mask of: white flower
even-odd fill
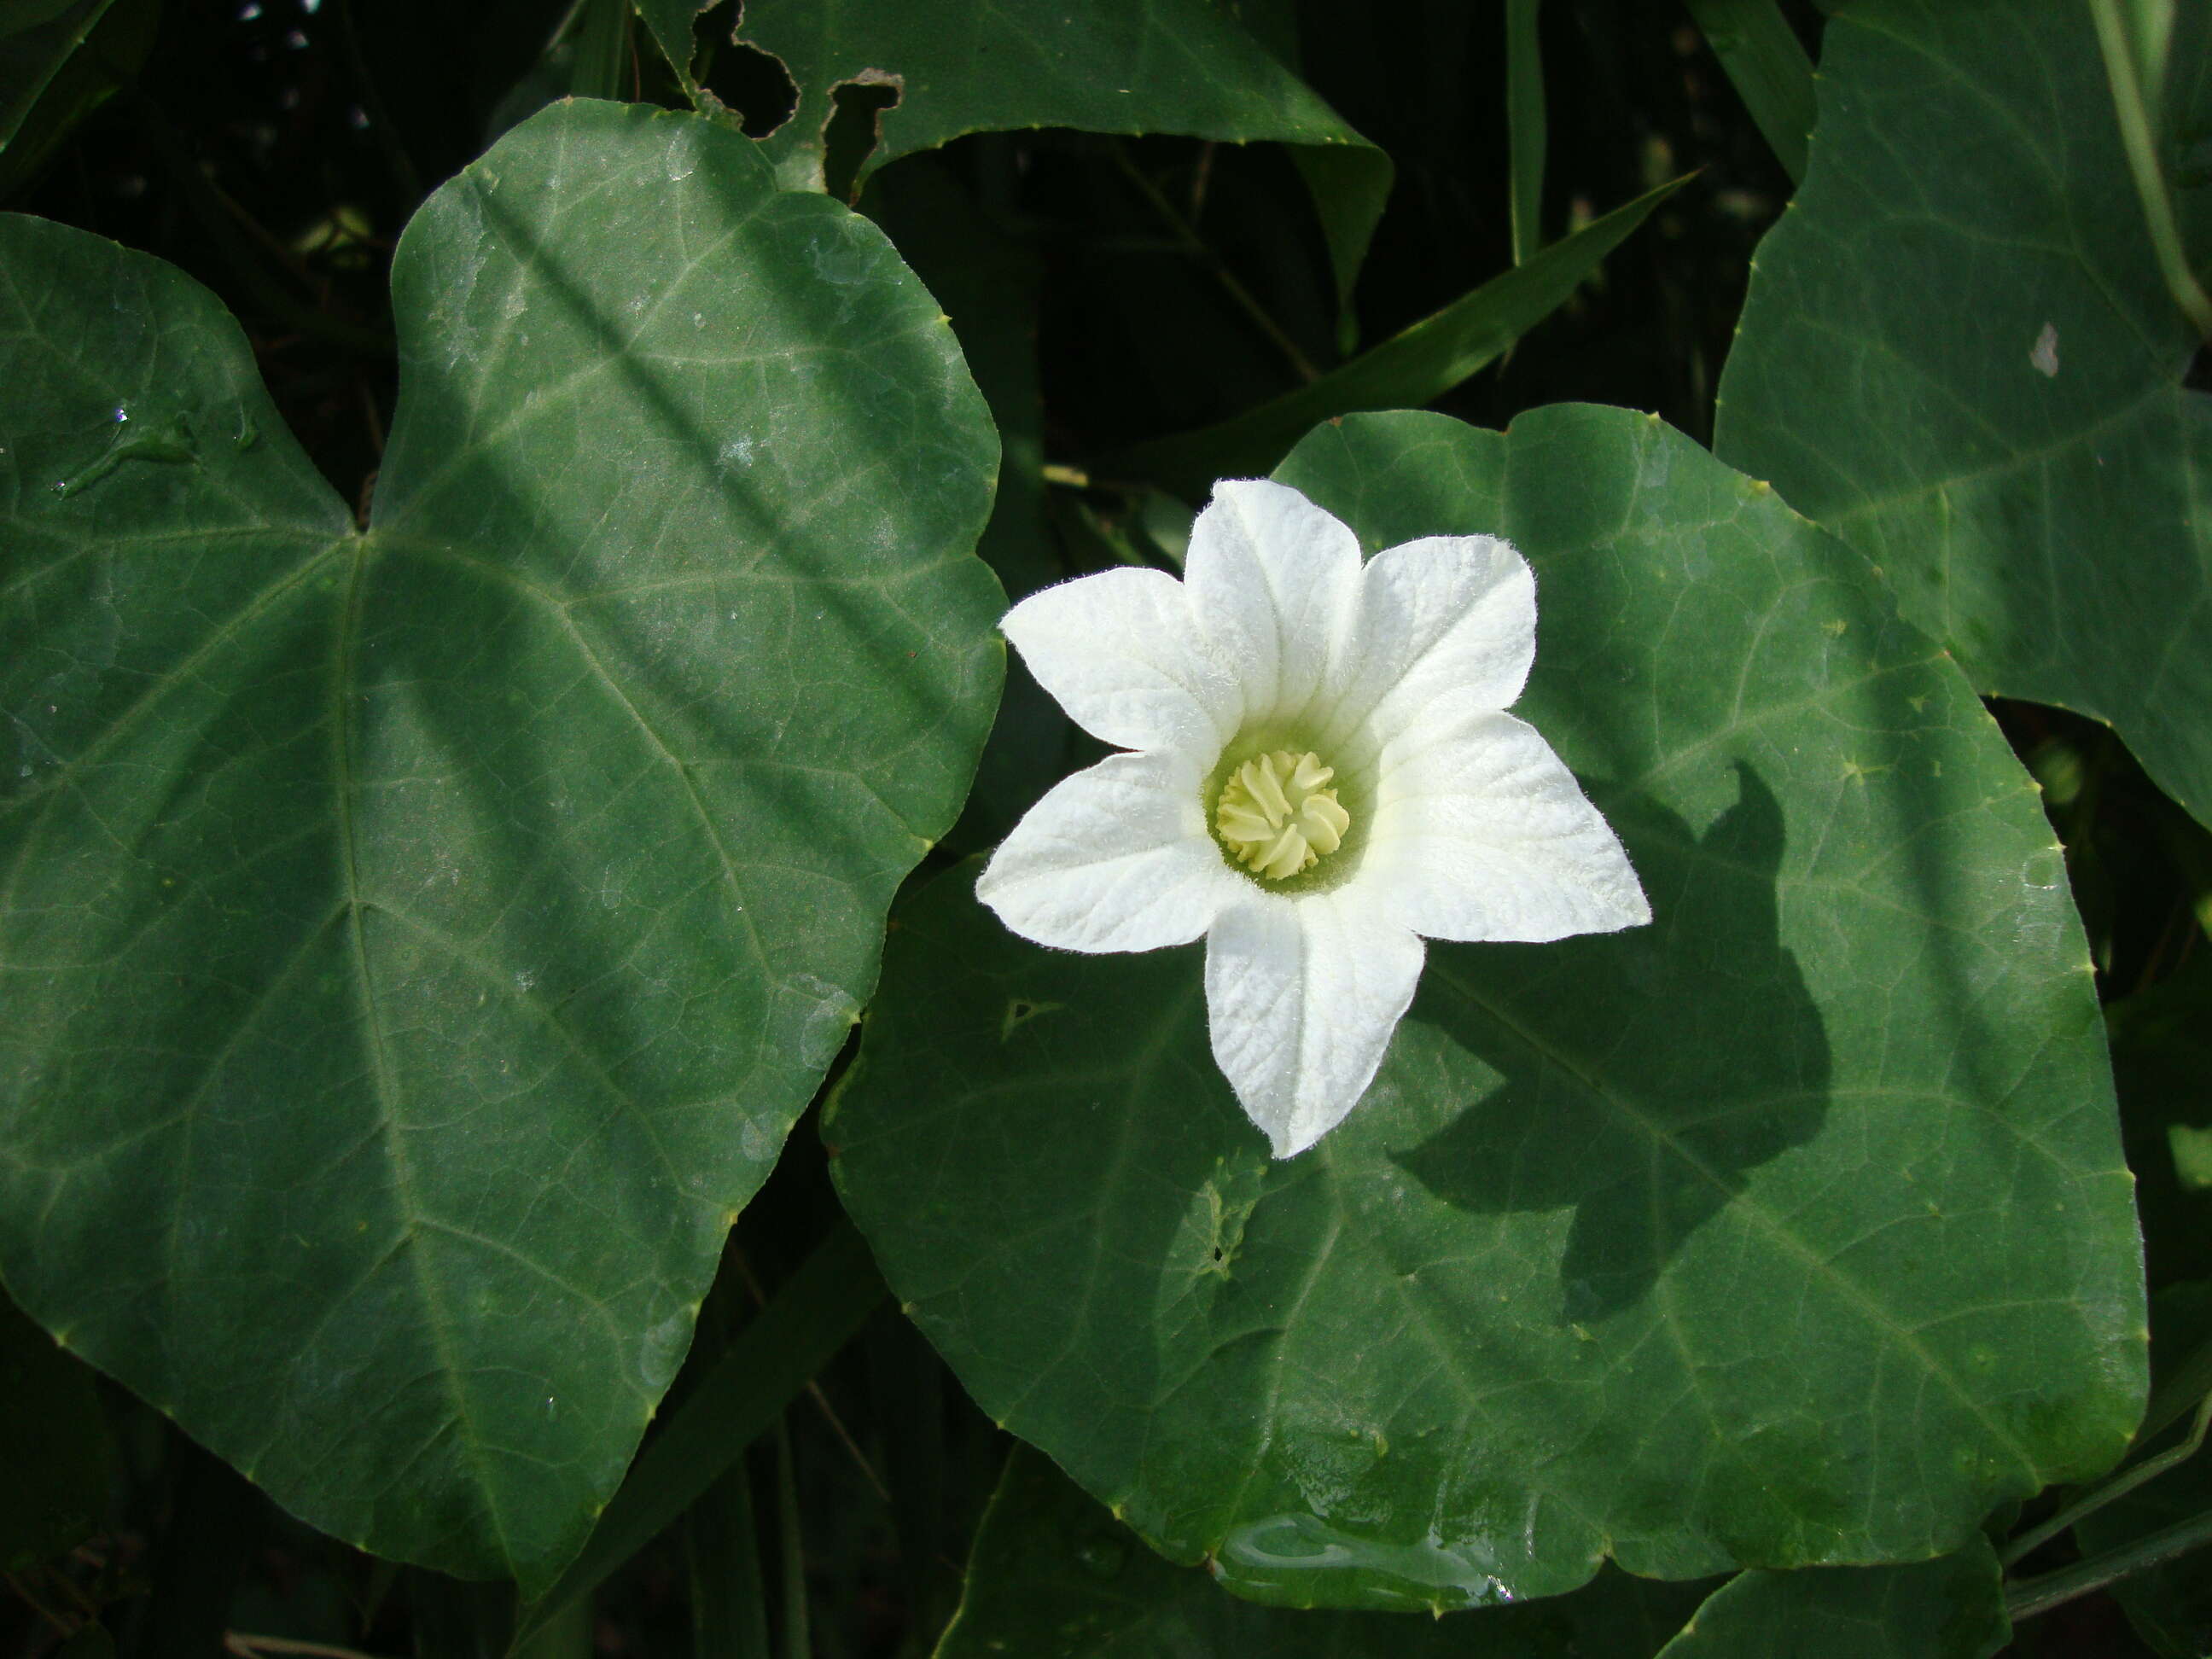
[[[1293,489],[1267,481],[1223,481],[1193,527],[1183,580],[1136,568],[1109,570],[1036,593],[1011,610],[1001,626],[1037,679],[1087,731],[1126,750],[1058,784],[1022,820],[981,873],[977,892],[1012,932],[1042,945],[1085,952],[1142,951],[1206,939],[1205,987],[1212,1051],[1238,1099],[1282,1158],[1309,1148],[1350,1112],[1370,1082],[1422,971],[1424,939],[1542,941],[1645,923],[1650,909],[1620,842],[1540,734],[1510,714],[1534,656],[1533,573],[1510,544],[1490,536],[1425,538],[1363,560],[1352,532]]]

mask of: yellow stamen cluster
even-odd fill
[[[1328,785],[1335,774],[1310,752],[1297,755],[1284,750],[1261,754],[1241,764],[1222,790],[1215,811],[1218,836],[1231,854],[1258,874],[1279,881],[1313,866],[1321,856],[1337,851],[1351,823],[1350,817]]]

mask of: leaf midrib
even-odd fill
[[[416,1229],[428,1212],[418,1199],[398,1107],[399,1096],[380,1013],[365,933],[356,811],[359,781],[349,706],[354,697],[368,545],[356,537],[345,596],[334,625],[330,710],[337,842],[360,1010],[386,1162],[404,1221],[400,1245],[406,1249],[440,1376],[452,1405],[461,1444],[502,1559],[518,1565],[499,1499],[460,1376],[450,1333],[451,1314],[438,1288]]]

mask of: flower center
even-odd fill
[[[1231,854],[1262,877],[1279,881],[1300,873],[1340,847],[1352,820],[1329,785],[1335,774],[1314,754],[1279,750],[1257,755],[1237,768],[1220,793],[1214,816],[1218,836]]]

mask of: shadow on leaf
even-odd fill
[[[1559,1272],[1562,1318],[1577,1323],[1607,1318],[1641,1299],[1683,1242],[1731,1200],[1750,1170],[1817,1134],[1825,1114],[1831,1063],[1824,1029],[1793,954],[1778,941],[1777,884],[1784,830],[1778,800],[1750,768],[1738,765],[1739,799],[1700,838],[1680,818],[1648,804],[1621,803],[1612,810],[1653,900],[1655,923],[1636,932],[1530,947],[1436,945],[1409,1022],[1426,1025],[1502,1073],[1505,1082],[1396,1160],[1443,1202],[1480,1213],[1574,1208]]]

